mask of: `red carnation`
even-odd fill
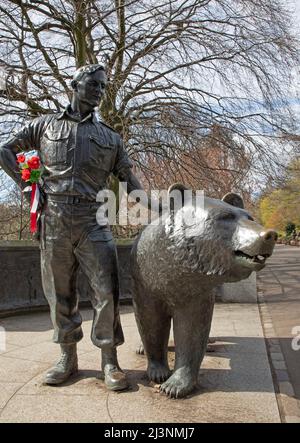
[[[17,162],[20,163],[24,163],[26,159],[25,160],[25,155],[21,154],[17,156]]]
[[[29,169],[23,169],[22,172],[22,179],[25,181],[29,180],[30,178],[31,173]]]
[[[40,162],[39,157],[35,156],[34,156],[30,158],[27,163],[28,163],[29,168],[34,169],[39,169],[40,165]]]

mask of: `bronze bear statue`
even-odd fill
[[[265,265],[265,261],[272,253],[277,237],[276,231],[266,230],[252,219],[244,208],[242,198],[230,192],[221,200],[204,197],[202,208],[196,208],[193,199],[186,203],[177,211],[173,211],[160,223],[152,223],[143,230],[133,246],[131,257],[131,263],[133,286],[133,300],[136,319],[148,362],[147,372],[150,380],[161,384],[160,390],[171,397],[183,397],[190,393],[197,384],[198,372],[206,350],[211,324],[214,302],[213,288],[223,283],[246,279],[252,272],[261,270]],[[170,328],[172,318],[175,347],[175,365],[173,373],[169,370],[167,355]],[[189,211],[193,213],[193,222],[186,225],[183,216]],[[169,193],[177,189],[183,192],[184,186],[175,184],[169,189]]]

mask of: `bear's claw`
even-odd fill
[[[160,388],[160,391],[164,393],[171,398],[180,398],[184,397],[190,393],[195,388],[195,384],[189,381],[180,379],[174,374],[173,375],[163,383]]]

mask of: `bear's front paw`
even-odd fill
[[[160,391],[165,393],[168,396],[172,398],[181,398],[187,395],[195,388],[196,384],[190,377],[182,374],[178,374],[175,373],[162,384],[160,388]]]
[[[148,365],[147,373],[150,380],[155,382],[157,383],[161,383],[168,379],[171,373],[170,369],[165,364],[158,362],[154,361],[150,361]]]

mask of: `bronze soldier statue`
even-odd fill
[[[79,266],[88,279],[92,290],[92,302],[94,313],[91,337],[92,341],[102,352],[102,368],[107,388],[113,390],[122,390],[128,387],[125,375],[119,367],[116,348],[124,342],[119,313],[119,300],[118,269],[115,245],[109,226],[100,226],[96,220],[96,212],[100,205],[96,201],[97,193],[106,187],[107,178],[112,172],[120,181],[127,182],[128,192],[142,187],[132,172],[132,164],[127,155],[121,138],[114,130],[98,119],[93,110],[98,106],[105,90],[107,79],[103,66],[95,64],[79,68],[75,73],[71,83],[73,94],[71,102],[63,112],[41,116],[31,122],[7,142],[0,147],[0,163],[5,172],[23,187],[16,163],[16,154],[21,151],[38,150],[44,168],[42,192],[45,198],[41,213],[40,242],[42,279],[44,292],[50,306],[51,316],[54,328],[54,342],[61,345],[61,357],[57,364],[46,374],[45,383],[52,385],[63,383],[78,370],[76,345],[83,336],[81,325],[82,319],[78,310],[78,298],[76,288],[76,277]]]

